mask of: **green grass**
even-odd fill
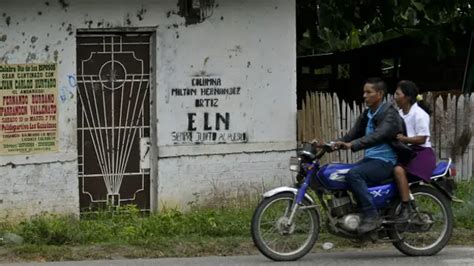
[[[25,243],[17,246],[9,245],[0,246],[0,261],[31,260],[36,261],[49,260],[71,260],[150,257],[221,255],[253,254],[258,253],[252,242],[250,235],[250,221],[256,203],[245,202],[240,204],[236,201],[222,206],[204,207],[191,206],[191,210],[184,212],[174,209],[166,209],[157,214],[143,215],[133,206],[125,206],[111,212],[104,211],[91,213],[79,219],[73,216],[63,216],[46,214],[34,217],[15,225],[0,223],[0,233],[10,232],[23,236]],[[463,204],[453,203],[456,230],[450,244],[474,245],[474,186],[474,182],[463,182],[458,185],[456,196],[466,202]],[[324,232],[324,226],[316,248],[326,241],[333,242],[338,248],[355,246],[351,241],[333,236]]]
[[[455,218],[456,226],[457,227],[468,229],[474,229],[474,179],[469,182],[462,182],[458,183],[455,195],[464,201],[464,203],[453,203],[453,209]]]
[[[249,227],[252,208],[231,209],[225,208],[192,210],[188,212],[183,212],[176,210],[165,210],[157,214],[152,214],[144,217],[134,206],[125,206],[113,213],[99,212],[81,220],[71,216],[43,215],[34,217],[11,228],[13,232],[24,237],[26,243],[36,245],[64,245],[109,244],[151,246],[158,244],[163,245],[162,239],[184,236],[219,237],[249,236]]]

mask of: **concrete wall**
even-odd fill
[[[153,170],[152,207],[157,207],[156,202],[168,206],[183,206],[194,197],[193,193],[211,197],[215,183],[224,191],[235,191],[236,187],[254,186],[261,183],[270,186],[290,182],[287,161],[295,148],[296,132],[296,73],[295,10],[293,1],[281,0],[216,0],[212,14],[202,22],[190,24],[179,13],[177,1],[118,1],[114,0],[96,1],[89,0],[61,1],[2,0],[0,14],[0,64],[14,64],[58,62],[59,149],[57,153],[0,157],[0,217],[36,214],[45,211],[79,213],[76,136],[76,95],[74,79],[76,70],[75,51],[75,30],[94,29],[152,28],[156,33],[155,48],[152,59],[155,66],[154,106],[155,114],[152,122],[156,127],[152,161]],[[196,85],[196,79],[208,79],[219,80],[218,88],[239,88],[239,93],[230,95],[202,95],[200,90],[209,86]],[[210,132],[222,138],[204,140],[196,138]],[[180,92],[187,88],[196,89],[196,94],[181,96]],[[216,112],[220,115],[220,129],[216,129]],[[210,106],[198,107],[195,102],[206,103]],[[181,136],[192,135],[193,139],[177,137],[181,132]]]

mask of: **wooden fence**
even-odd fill
[[[474,157],[474,137],[471,132],[474,127],[474,96],[468,95],[455,96],[451,95],[434,97],[431,92],[424,95],[425,100],[430,106],[433,111],[431,118],[431,141],[438,159],[452,158],[457,170],[457,180],[470,180],[473,175]],[[298,141],[310,141],[315,139],[321,142],[333,140],[342,136],[352,127],[358,117],[364,110],[365,106],[339,100],[336,94],[312,92],[307,94],[301,110],[298,110]],[[360,160],[363,156],[363,152],[338,151],[329,154],[323,159],[323,163],[338,161],[352,163]],[[387,101],[393,102],[393,97],[389,95]]]

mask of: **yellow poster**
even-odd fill
[[[29,64],[7,65],[0,65],[0,155],[28,154],[57,151],[57,65],[53,63],[51,64]]]

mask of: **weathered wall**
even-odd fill
[[[236,188],[253,187],[257,184],[270,186],[288,180],[287,161],[295,146],[295,115],[296,105],[295,72],[295,11],[293,1],[220,1],[212,17],[201,24],[178,28],[179,38],[169,31],[158,37],[161,49],[158,54],[158,60],[166,64],[158,64],[158,107],[159,121],[158,125],[159,175],[159,205],[183,205],[193,199],[193,193],[199,193],[200,199],[214,195],[216,183],[220,192],[226,191],[235,192]],[[209,96],[203,97],[200,93],[201,86],[192,86],[192,79],[196,76],[206,76],[220,78],[222,88],[240,88],[239,95]],[[236,144],[216,144],[204,145],[195,143],[203,140],[197,134],[215,131],[218,139],[221,132],[244,133],[249,142]],[[229,130],[216,130],[215,113],[223,114],[228,113],[230,118]],[[176,134],[190,132],[188,114],[196,114],[192,141]],[[195,101],[202,99],[216,100],[217,107],[196,107]],[[196,88],[196,95],[186,96],[177,96],[176,88]],[[209,126],[213,129],[205,131],[204,113],[209,113]],[[225,136],[223,141],[232,143],[232,139]],[[192,44],[194,49],[189,49],[186,44]],[[206,140],[204,142],[213,143],[220,142]]]
[[[85,29],[131,28],[150,27],[156,31],[154,58],[156,84],[155,89],[156,116],[152,122],[158,127],[152,166],[157,168],[152,193],[159,196],[154,200],[166,205],[183,205],[191,199],[194,192],[204,195],[212,195],[213,182],[218,183],[220,188],[230,191],[237,186],[265,183],[269,186],[285,182],[288,175],[286,168],[288,158],[295,146],[296,134],[295,14],[294,2],[283,0],[218,0],[211,16],[202,22],[189,25],[178,13],[177,1],[94,1],[90,0],[62,1],[2,0],[0,12],[0,64],[58,62],[59,134],[59,153],[22,156],[1,156],[0,161],[0,217],[7,215],[30,215],[45,211],[78,213],[78,199],[75,71],[75,36],[76,30]],[[206,87],[193,84],[193,78],[212,78],[220,81],[220,88],[239,88],[239,94],[212,96],[201,94],[199,90]],[[222,138],[200,141],[197,133],[223,133]],[[196,95],[180,96],[181,89],[196,88]],[[207,101],[215,103],[210,106],[198,107],[195,102]],[[193,139],[178,138],[178,133],[193,135]],[[216,128],[216,113],[220,114],[220,129]]]

